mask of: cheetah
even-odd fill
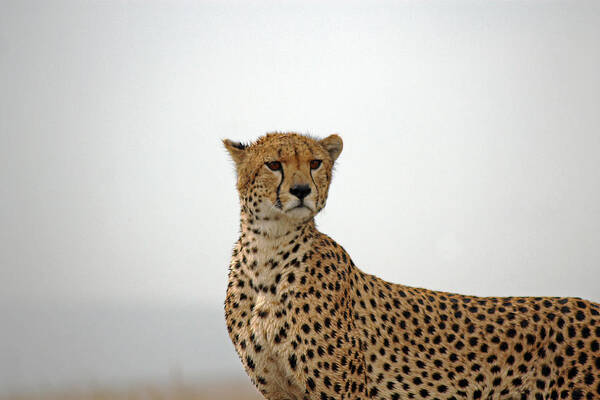
[[[540,297],[477,297],[429,290],[390,283],[358,269],[344,248],[315,227],[314,216],[325,207],[334,164],[343,149],[342,139],[336,134],[320,139],[295,133],[270,133],[247,145],[227,140],[223,141],[235,164],[241,212],[240,237],[233,249],[225,303],[225,318],[230,337],[248,375],[261,394],[268,400],[458,399],[600,399],[600,304],[576,298]]]

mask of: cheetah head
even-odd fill
[[[341,138],[336,133],[321,140],[295,133],[270,133],[260,138],[255,142],[248,145],[227,140],[222,141],[235,163],[237,174],[237,187],[243,213],[262,225],[289,223],[296,225],[311,220],[325,205],[332,174],[333,164],[342,151],[343,144]]]

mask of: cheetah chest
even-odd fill
[[[256,296],[251,318],[249,322],[249,333],[254,342],[253,355],[256,367],[254,379],[262,390],[273,395],[288,399],[302,400],[304,393],[301,383],[291,372],[288,367],[288,358],[285,348],[289,346],[288,333],[290,325],[285,317],[283,306],[275,295],[261,293]]]

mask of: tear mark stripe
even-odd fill
[[[281,180],[277,188],[276,194],[276,198],[275,207],[282,209],[282,204],[280,198],[280,189],[283,183],[284,179],[284,171],[283,166],[282,164],[281,171]]]

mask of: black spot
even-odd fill
[[[561,356],[556,356],[554,360],[557,367],[561,367],[562,366],[564,362],[564,358]]]
[[[292,354],[288,359],[290,366],[294,371],[296,368],[297,362],[297,358],[295,354]]]
[[[335,350],[334,346],[330,344],[327,349],[327,353],[330,355],[333,355],[334,353],[334,348]]]
[[[523,374],[527,372],[528,369],[526,365],[524,364],[522,364],[518,366],[518,368],[519,372]]]
[[[582,337],[584,338],[588,338],[591,334],[591,332],[589,328],[587,327],[583,327],[581,331]]]
[[[549,366],[544,364],[542,367],[541,371],[542,375],[548,377],[550,375],[551,371],[551,370]]]
[[[593,374],[589,373],[587,373],[584,379],[584,380],[586,384],[591,386],[594,383],[595,379]]]
[[[250,356],[247,356],[246,358],[247,366],[252,370],[256,369],[255,368],[255,364],[253,360]]]
[[[521,378],[514,378],[512,382],[513,386],[519,386],[523,383],[522,382]]]
[[[313,326],[315,331],[317,332],[317,333],[321,331],[321,324],[319,322],[315,322]]]
[[[544,390],[545,388],[545,381],[541,380],[537,380],[536,383],[536,387],[541,390]]]

